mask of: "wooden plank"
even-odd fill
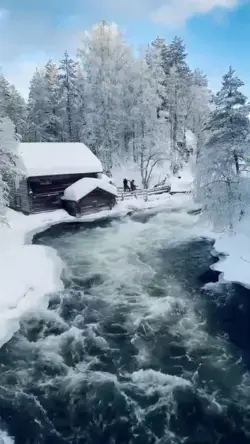
[[[170,193],[171,195],[180,194],[190,194],[193,192],[191,191],[171,191]]]

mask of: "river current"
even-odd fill
[[[249,292],[236,286],[217,284],[217,274],[208,270],[215,259],[211,256],[212,242],[199,236],[199,223],[196,216],[181,211],[156,214],[144,214],[119,220],[100,221],[95,223],[62,225],[52,228],[36,237],[33,242],[54,247],[66,264],[63,277],[65,288],[62,292],[51,295],[48,309],[28,314],[22,321],[20,330],[0,351],[0,428],[8,433],[16,444],[239,444],[250,443],[250,433],[249,314]]]

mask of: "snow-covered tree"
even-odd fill
[[[76,140],[84,143],[88,143],[89,138],[91,138],[90,133],[88,130],[86,120],[86,106],[85,83],[85,79],[83,71],[81,67],[77,64],[76,79],[77,96],[76,101],[76,117],[75,115],[76,120],[75,125],[76,123]]]
[[[159,119],[157,112],[161,104],[161,99],[159,93],[159,76],[161,76],[161,67],[152,63],[148,63],[145,58],[141,58],[136,64],[137,70],[135,89],[135,103],[131,114],[133,119],[134,137],[132,141],[134,145],[140,167],[142,183],[144,188],[148,188],[153,171],[155,167],[169,158],[169,145],[167,135],[167,127],[165,119]]]
[[[56,65],[51,61],[50,59],[43,70],[36,70],[31,82],[27,110],[27,115],[24,140],[28,142],[37,141],[35,142],[50,141],[63,141],[63,128],[62,105],[59,80],[59,71]]]
[[[78,96],[77,73],[77,63],[72,59],[71,59],[66,51],[63,58],[60,63],[59,70],[60,92],[62,96],[61,101],[63,117],[63,140],[67,141],[74,142],[78,140],[78,130],[77,126],[78,120],[77,116],[78,106]]]
[[[24,100],[20,94],[17,90],[14,85],[12,85],[2,76],[0,76],[0,112],[2,117],[9,117],[15,125],[16,132],[21,138],[23,134],[26,116],[26,104]]]
[[[44,75],[42,71],[37,69],[32,78],[30,84],[29,95],[27,109],[27,115],[25,127],[24,137],[24,141],[29,142],[41,142],[46,140],[46,134],[45,136],[43,125],[45,121],[45,109],[46,101],[44,93]]]
[[[60,90],[59,77],[59,71],[55,63],[50,59],[45,66],[44,79],[44,91],[45,107],[44,111],[45,115],[45,120],[43,123],[43,131],[45,136],[45,140],[51,142],[58,142],[63,140],[63,128],[62,107],[62,103]]]
[[[205,140],[203,128],[208,115],[210,95],[204,75],[197,70],[192,72],[188,66],[186,49],[183,41],[177,37],[169,44],[159,37],[150,45],[143,56],[131,48],[125,40],[117,25],[102,21],[86,32],[78,53],[78,62],[71,59],[66,52],[58,67],[55,63],[49,61],[43,70],[37,70],[31,81],[24,140],[29,141],[80,141],[85,143],[99,156],[108,171],[114,163],[122,163],[126,160],[133,160],[141,165],[142,145],[144,159],[151,149],[160,153],[160,158],[169,158],[173,172],[177,172],[187,160],[189,152],[186,141],[186,134],[189,129],[195,134],[197,142],[197,153]],[[143,127],[148,127],[146,138],[138,129],[143,120]],[[5,96],[10,92],[2,83]],[[142,141],[147,138],[147,149]],[[149,182],[144,176],[143,181],[144,185]],[[154,139],[157,143],[148,143]],[[151,103],[151,111],[147,103]],[[155,114],[159,121],[155,121]]]
[[[163,52],[163,67],[166,75],[164,84],[167,98],[165,102],[165,107],[169,114],[169,121],[172,157],[171,162],[171,168],[173,172],[177,172],[181,167],[186,154],[185,134],[187,129],[187,122],[188,108],[190,100],[191,78],[191,73],[186,60],[187,55],[185,46],[181,38],[175,37],[171,43]]]
[[[18,141],[16,135],[15,126],[11,120],[7,117],[0,119],[0,223],[3,222],[6,209],[9,202],[9,185],[14,179],[16,175],[19,171],[17,164],[17,147]]]
[[[8,111],[8,104],[10,100],[10,85],[3,75],[0,75],[0,113],[1,117],[6,117],[8,114],[7,109]]]
[[[167,46],[164,39],[157,37],[152,43],[149,47],[146,57],[149,64],[152,64],[153,59],[154,64],[158,65],[161,69],[159,80],[160,87],[158,93],[160,97],[161,101],[160,107],[157,112],[158,117],[160,117],[160,111],[167,111],[167,92],[165,87],[166,85],[166,63],[168,47]]]
[[[25,101],[18,91],[17,90],[14,85],[10,85],[10,99],[9,101],[7,114],[10,119],[14,123],[17,135],[21,139],[24,133],[25,122],[27,113],[27,107]]]
[[[115,157],[119,155],[124,145],[124,139],[126,130],[128,114],[128,106],[124,104],[128,97],[124,95],[128,88],[128,84],[131,73],[131,64],[133,60],[131,49],[125,42],[117,26],[113,24],[109,24],[102,22],[86,33],[79,54],[80,62],[84,76],[85,96],[86,126],[86,141],[95,153],[99,155],[108,169],[112,166]]]
[[[184,76],[189,73],[190,70],[187,63],[187,56],[186,47],[184,42],[180,37],[175,37],[172,41],[163,52],[164,60],[164,64],[163,66],[166,74],[170,74],[171,68],[175,67],[180,75]]]
[[[208,121],[211,109],[212,94],[208,87],[207,77],[197,68],[192,74],[190,87],[189,92],[185,99],[186,103],[185,109],[186,113],[185,119],[186,119],[185,127],[191,130],[195,134],[197,143],[195,148],[196,150],[195,155],[197,159],[202,145],[206,142],[204,129],[207,121]]]
[[[207,214],[210,219],[216,226],[225,227],[233,227],[234,223],[241,217],[245,210],[245,206],[249,199],[246,195],[249,184],[247,185],[246,178],[242,177],[241,172],[240,161],[245,160],[249,152],[249,137],[250,133],[249,120],[249,113],[250,109],[246,97],[240,90],[244,83],[235,75],[235,71],[230,67],[228,73],[223,76],[222,87],[215,97],[215,109],[211,114],[210,118],[206,126],[208,133],[208,139],[206,144],[202,147],[198,161],[197,170],[197,196],[199,200],[204,206]]]

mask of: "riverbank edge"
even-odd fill
[[[97,214],[93,214],[77,219],[67,214],[64,210],[27,216],[8,209],[6,216],[7,224],[0,227],[0,243],[1,247],[0,262],[0,280],[1,286],[0,293],[2,297],[0,300],[0,348],[12,338],[15,333],[19,330],[21,316],[26,316],[39,309],[46,309],[48,306],[50,294],[62,290],[64,286],[61,278],[65,265],[55,249],[45,246],[32,244],[34,236],[47,230],[52,226],[64,223],[85,223],[103,219],[111,218],[113,219],[126,216],[132,209],[118,208],[116,210],[104,211]]]
[[[243,233],[235,231],[237,232],[231,233],[226,232],[218,236],[219,235],[214,235],[215,242],[212,251],[212,255],[218,258],[218,261],[210,267],[214,271],[219,272],[219,283],[231,283],[239,285],[249,290],[250,288],[250,257],[249,238]]]

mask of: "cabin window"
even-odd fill
[[[21,197],[19,196],[15,196],[15,205],[17,208],[21,208]]]
[[[49,179],[40,179],[40,184],[43,185],[51,185],[52,183],[53,182]]]
[[[32,184],[43,185],[50,185],[52,182],[52,180],[48,178],[32,178]]]

